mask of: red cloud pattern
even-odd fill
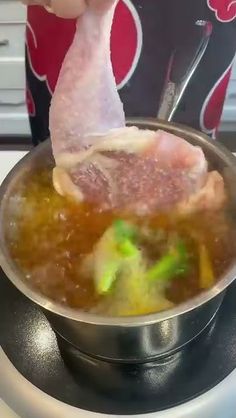
[[[66,20],[58,18],[41,7],[34,6],[28,8],[28,21],[26,35],[26,39],[29,61],[32,71],[39,80],[45,80],[51,93],[54,91],[58,77],[60,69],[66,53],[72,41],[75,31],[75,26],[76,22],[73,20]],[[141,52],[142,34],[140,22],[137,13],[129,0],[121,0],[118,4],[115,15],[114,20],[111,39],[111,47],[113,68],[116,80],[118,86],[123,84],[135,69]]]
[[[201,111],[200,122],[201,129],[208,134],[213,134],[213,138],[219,126],[226,94],[227,89],[231,74],[233,63],[233,61],[230,65],[218,80],[215,84],[205,100]]]
[[[235,19],[236,15],[236,1],[234,0],[207,0],[208,5],[211,10],[214,11],[217,19],[222,22],[229,22]]]

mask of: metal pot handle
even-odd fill
[[[186,89],[202,58],[208,45],[212,32],[212,25],[209,21],[199,20],[194,24],[199,27],[201,32],[200,42],[199,43],[190,54],[187,67],[186,66],[186,55],[189,53],[182,48],[174,50],[169,62],[168,69],[158,113],[156,118],[171,122],[174,115]]]

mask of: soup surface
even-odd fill
[[[146,314],[167,309],[186,300],[213,285],[229,266],[235,256],[234,244],[236,235],[234,225],[231,221],[226,209],[219,212],[198,213],[182,217],[172,214],[158,214],[148,217],[131,216],[124,213],[100,212],[94,207],[69,201],[57,194],[52,186],[51,171],[39,172],[26,181],[20,195],[11,198],[10,205],[11,221],[7,230],[10,252],[18,266],[24,273],[26,282],[46,296],[60,303],[71,307],[101,314],[119,316]]]

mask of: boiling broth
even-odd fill
[[[58,195],[53,188],[50,170],[36,173],[26,181],[20,195],[11,199],[10,208],[12,218],[8,230],[8,239],[11,255],[19,267],[24,273],[26,281],[34,288],[46,296],[53,300],[76,309],[110,315],[125,315],[144,314],[162,310],[182,302],[204,290],[199,279],[199,258],[196,241],[205,245],[210,255],[215,281],[223,274],[235,257],[235,251],[234,244],[236,235],[235,226],[228,216],[226,209],[219,212],[197,213],[182,218],[174,214],[159,214],[147,217],[139,217],[110,211],[104,212],[99,211],[91,205],[74,203]],[[166,236],[172,233],[184,238],[191,260],[191,265],[189,271],[184,277],[178,276],[161,286],[150,291],[145,288],[135,289],[137,300],[140,296],[140,301],[134,307],[130,301],[134,296],[128,293],[126,283],[118,280],[111,291],[104,295],[97,293],[92,275],[87,270],[84,274],[82,266],[87,256],[93,253],[95,246],[104,233],[116,219],[123,219],[135,225],[143,231],[155,231],[156,238],[160,232]],[[141,243],[150,260],[157,260],[163,252],[166,245],[166,240],[151,239],[143,233]],[[159,292],[165,297],[159,302]]]

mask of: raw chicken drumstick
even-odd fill
[[[110,36],[116,0],[90,0],[86,12],[78,20],[75,37],[64,61],[50,109],[50,127],[53,150],[56,164],[53,174],[54,187],[62,195],[81,201],[85,200],[96,204],[99,209],[120,208],[142,214],[177,206],[182,211],[217,208],[221,206],[225,198],[223,178],[216,172],[208,173],[206,159],[201,149],[191,145],[184,140],[173,135],[160,131],[140,130],[134,127],[125,127],[125,117],[122,104],[118,94],[112,68],[110,52]]]

